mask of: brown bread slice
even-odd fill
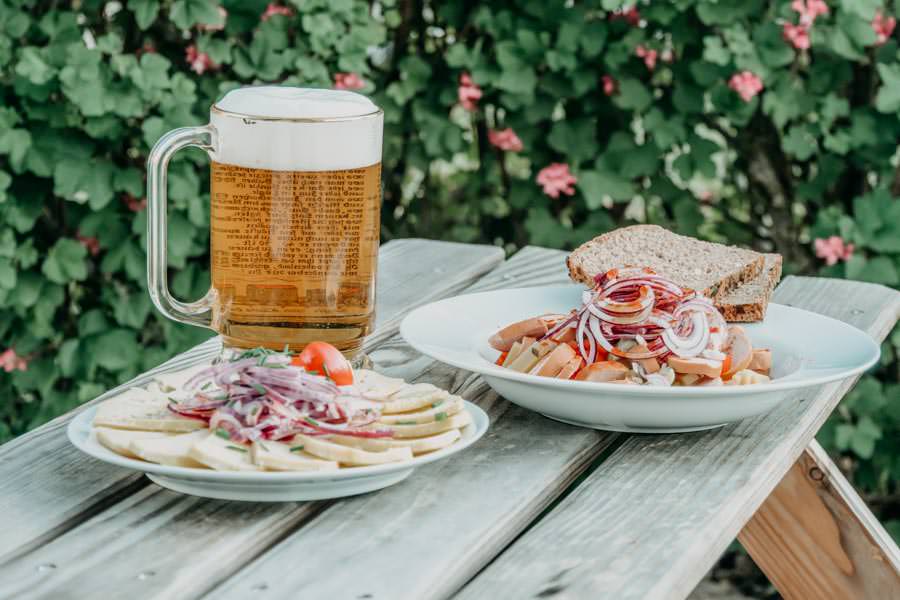
[[[717,299],[716,304],[727,320],[731,322],[747,322],[760,321],[764,319],[767,306],[773,291],[780,279],[782,268],[782,256],[778,254],[764,254],[765,262],[762,272],[752,281],[745,284]]]
[[[703,241],[675,234],[657,225],[636,225],[611,231],[583,244],[570,253],[566,261],[571,278],[590,287],[594,286],[594,277],[611,269],[628,266],[649,267],[680,285],[698,291],[715,300],[722,297],[742,284],[753,280],[763,271],[764,255],[750,250]]]

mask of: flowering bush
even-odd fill
[[[152,310],[145,288],[144,162],[151,145],[169,128],[206,122],[209,104],[234,86],[267,82],[361,90],[385,108],[384,237],[415,235],[494,243],[511,250],[526,243],[565,248],[623,223],[659,222],[684,233],[778,251],[786,257],[786,271],[854,278],[896,286],[900,283],[900,172],[898,168],[900,85],[895,0],[685,0],[634,4],[603,0],[573,3],[497,1],[489,3],[335,0],[251,1],[171,0],[86,1],[48,12],[31,1],[0,0],[0,309],[0,393],[0,440],[24,431],[201,340],[204,331],[167,322]],[[894,333],[880,370],[857,388],[822,435],[825,442],[860,461],[859,473],[870,489],[893,490],[900,475],[900,419],[895,354],[900,334]],[[170,168],[170,260],[172,288],[182,297],[196,299],[208,286],[208,169],[201,153],[180,153]]]

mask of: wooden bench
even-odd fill
[[[0,447],[0,598],[291,598],[377,600],[448,598],[685,598],[736,536],[786,598],[881,599],[900,597],[900,551],[813,438],[853,381],[796,394],[770,414],[704,433],[662,436],[613,434],[564,425],[517,407],[494,394],[478,377],[434,362],[410,349],[396,333],[400,319],[414,306],[459,292],[566,282],[562,252],[528,247],[506,261],[498,248],[420,240],[399,240],[383,245],[380,257],[377,325],[366,347],[377,369],[394,376],[437,383],[482,406],[491,416],[491,429],[482,441],[452,459],[424,467],[403,483],[382,491],[344,500],[277,504],[225,502],[181,495],[160,488],[143,477],[84,456],[67,442],[64,428],[78,409]],[[881,286],[840,280],[788,277],[777,290],[775,300],[845,320],[881,341],[900,317],[900,293]],[[152,371],[173,370],[210,358],[219,350],[214,338]],[[147,382],[148,373],[131,383]]]

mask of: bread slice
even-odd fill
[[[764,319],[767,306],[774,289],[781,277],[782,265],[782,255],[769,253],[764,255],[765,262],[762,272],[752,281],[748,282],[718,299],[715,304],[723,314],[726,320],[732,322],[747,322],[760,321]]]
[[[636,225],[615,230],[597,237],[583,244],[570,253],[566,262],[572,279],[593,288],[595,276],[611,269],[629,266],[648,267],[684,287],[695,290],[716,301],[741,285],[754,280],[763,270],[764,258],[762,254],[750,250],[713,243],[675,234],[657,225]]]

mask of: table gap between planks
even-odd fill
[[[790,469],[850,384],[835,384],[796,395],[770,414],[706,433],[664,436],[626,436],[567,426],[519,408],[498,397],[476,376],[434,362],[410,349],[396,334],[400,318],[417,305],[460,292],[567,282],[562,251],[527,247],[505,262],[498,248],[420,240],[399,240],[384,245],[380,254],[377,327],[365,346],[378,370],[408,379],[434,382],[479,404],[491,416],[491,429],[481,442],[452,458],[417,470],[407,481],[382,491],[337,501],[273,504],[218,501],[175,494],[135,475],[80,454],[65,439],[65,427],[76,410],[0,447],[0,598],[85,598],[102,596],[145,598],[318,598],[355,599],[486,598],[684,598],[738,533],[785,596],[821,576],[822,555],[830,559],[827,586],[847,593],[883,589],[897,573],[896,549],[824,454],[811,447],[821,476],[803,497],[820,501],[816,525],[830,524],[842,535],[808,536],[809,524],[789,510],[808,465],[792,479]],[[884,287],[835,280],[788,278],[777,291],[777,300],[842,319],[882,340],[900,314],[900,294]],[[220,346],[215,338],[159,367],[156,371],[179,369],[214,356]],[[794,531],[798,544],[774,544],[772,525]],[[785,577],[778,565],[787,563],[801,576]],[[880,556],[882,568],[865,556]],[[860,543],[842,548],[844,538]],[[144,383],[153,372],[131,382]]]

